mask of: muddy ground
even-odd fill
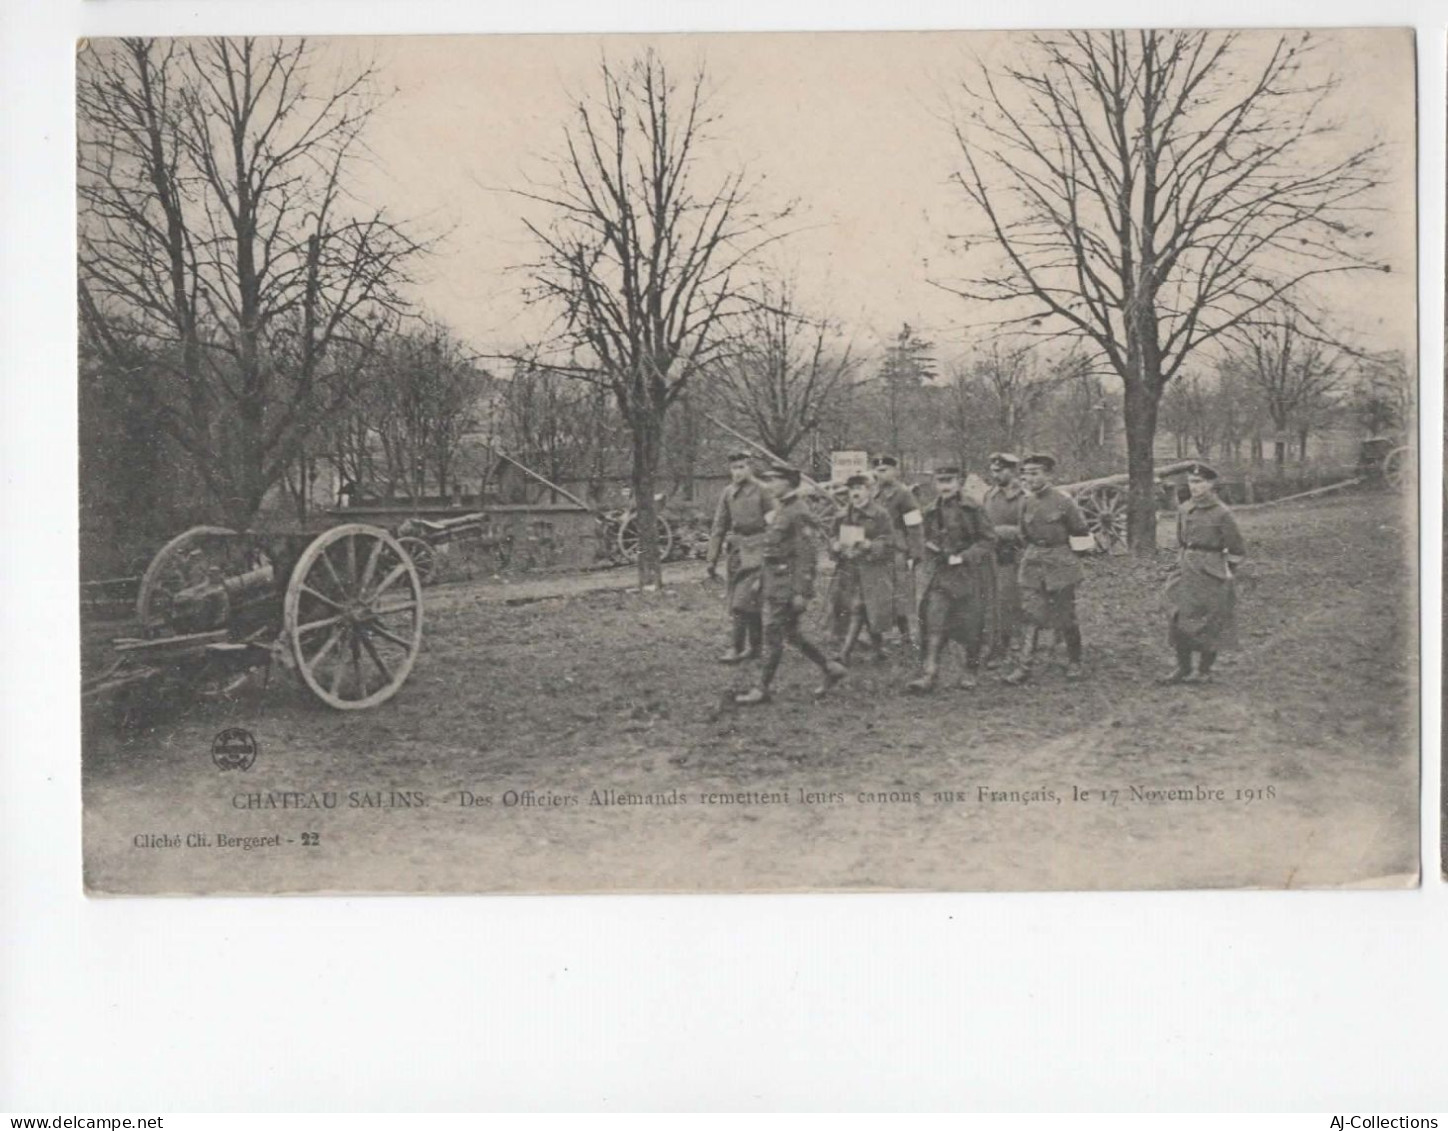
[[[885,666],[857,660],[846,682],[822,702],[811,698],[816,672],[797,655],[787,655],[772,706],[744,711],[724,703],[750,676],[715,664],[724,641],[723,586],[704,582],[698,563],[672,568],[662,593],[595,589],[629,580],[591,575],[506,586],[471,580],[428,589],[424,649],[403,691],[378,710],[338,714],[311,701],[284,672],[254,678],[224,702],[192,703],[141,729],[119,730],[104,716],[89,720],[84,783],[87,884],[98,892],[475,891],[1125,888],[1408,884],[1418,872],[1417,621],[1403,522],[1395,498],[1367,493],[1239,513],[1259,583],[1240,600],[1242,649],[1224,656],[1213,687],[1155,687],[1152,678],[1170,663],[1158,594],[1171,559],[1092,558],[1080,601],[1088,678],[1069,684],[1053,662],[1024,690],[986,680],[976,692],[953,690],[954,658],[942,691],[926,700],[901,694],[915,663],[897,647]],[[234,725],[254,734],[259,756],[249,771],[219,771],[210,754],[215,734]]]

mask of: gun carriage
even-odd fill
[[[252,670],[277,660],[294,671],[314,697],[339,711],[372,708],[391,698],[407,679],[421,646],[423,606],[419,570],[397,539],[383,529],[361,524],[345,524],[320,533],[243,533],[216,526],[195,527],[172,539],[155,555],[142,576],[136,603],[137,636],[116,640],[114,661],[103,672],[82,682],[85,701],[148,684],[230,687],[240,682]]]

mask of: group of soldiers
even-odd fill
[[[1076,613],[1076,592],[1084,574],[1072,543],[1091,534],[1075,500],[1051,484],[1056,461],[1048,454],[995,453],[988,458],[992,483],[979,504],[965,493],[961,467],[941,466],[933,469],[934,499],[923,508],[901,478],[897,459],[884,455],[873,461],[874,476],[856,475],[846,480],[847,502],[822,531],[801,497],[801,472],[776,461],[757,474],[751,454],[740,450],[729,456],[730,483],[719,499],[706,560],[710,578],[725,559],[732,634],[725,665],[760,660],[758,681],[734,698],[742,706],[766,703],[788,642],[823,673],[817,697],[844,678],[854,652],[865,640],[876,662],[885,661],[884,635],[893,628],[920,659],[920,671],[905,690],[924,695],[937,689],[943,655],[953,640],[965,654],[961,689],[977,688],[981,667],[1004,667],[1003,682],[1018,687],[1030,679],[1047,631],[1065,647],[1067,679],[1081,679],[1082,639]],[[1169,638],[1178,659],[1162,683],[1208,681],[1218,649],[1234,644],[1234,572],[1246,552],[1230,510],[1215,497],[1216,470],[1198,463],[1187,474],[1192,497],[1178,509],[1179,571],[1166,592],[1170,609]],[[825,534],[835,567],[827,604],[832,648],[823,650],[803,635],[803,616],[814,596],[819,534]]]

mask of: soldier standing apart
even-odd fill
[[[1169,640],[1176,653],[1176,669],[1161,678],[1161,683],[1208,682],[1219,650],[1236,646],[1234,574],[1247,552],[1231,510],[1216,497],[1217,472],[1206,464],[1196,463],[1186,473],[1190,497],[1177,511],[1178,573],[1167,586],[1166,595],[1170,612]],[[1200,656],[1195,676],[1192,671],[1193,652]]]
[[[1015,656],[1021,631],[1020,594],[1017,573],[1023,544],[1021,527],[1026,495],[1018,479],[1020,458],[1014,454],[997,452],[989,456],[989,469],[993,484],[985,493],[983,507],[996,535],[996,630],[986,662],[988,668]]]
[[[814,535],[815,523],[798,497],[800,471],[779,464],[771,468],[769,500],[762,554],[761,599],[764,651],[758,686],[735,697],[736,704],[749,706],[770,702],[772,684],[787,640],[822,670],[824,680],[814,693],[821,697],[847,673],[843,664],[826,658],[820,650],[804,638],[800,630],[800,621],[812,595],[817,553]]]
[[[913,568],[923,558],[922,513],[913,494],[899,479],[898,461],[892,456],[879,456],[873,464],[877,480],[875,500],[890,515],[896,536],[896,548],[892,557],[891,579],[893,599],[893,619],[907,647],[913,646],[910,623],[916,612],[916,601]]]
[[[732,649],[720,657],[720,663],[733,664],[759,655],[762,635],[760,609],[760,579],[767,504],[764,488],[754,476],[750,454],[739,450],[728,457],[731,482],[721,495],[714,519],[707,554],[707,576],[716,578],[718,561],[726,545],[727,600],[732,622]]]
[[[845,481],[850,496],[846,511],[834,520],[830,549],[837,566],[830,593],[831,624],[836,636],[839,659],[846,664],[862,632],[867,630],[876,661],[884,661],[882,633],[891,624],[894,614],[892,576],[897,540],[890,514],[871,498],[872,490],[869,478],[858,474]]]
[[[1089,536],[1089,528],[1076,502],[1050,484],[1056,461],[1047,454],[1028,455],[1021,461],[1022,479],[1027,494],[1021,518],[1021,531],[1024,547],[1018,572],[1023,632],[1015,669],[1004,678],[1006,683],[1018,686],[1029,679],[1041,629],[1049,629],[1065,642],[1067,653],[1067,679],[1080,679],[1082,643],[1076,615],[1076,589],[1084,574],[1070,543],[1071,537]]]
[[[962,643],[966,653],[966,672],[959,685],[966,689],[975,688],[988,611],[995,598],[995,533],[982,508],[963,497],[961,473],[958,467],[940,467],[934,473],[937,498],[923,511],[924,551],[920,621],[925,650],[924,667],[921,676],[907,684],[907,690],[923,693],[933,690],[937,679],[940,658],[948,638]]]

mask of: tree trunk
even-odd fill
[[[632,481],[636,518],[640,538],[638,569],[640,587],[645,590],[661,588],[662,576],[654,494],[663,424],[663,413],[640,407],[630,422],[633,442]]]
[[[1128,544],[1134,555],[1153,556],[1156,550],[1156,505],[1157,495],[1154,468],[1154,443],[1160,394],[1138,381],[1133,381],[1125,387],[1124,412],[1127,446],[1129,483],[1128,494]]]

